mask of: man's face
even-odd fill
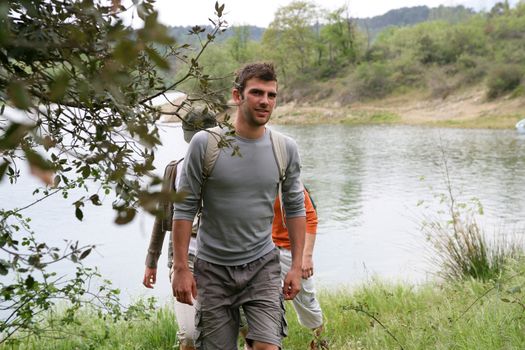
[[[276,103],[277,91],[277,81],[265,81],[255,78],[254,78],[247,81],[242,96],[238,90],[234,89],[233,96],[234,100],[239,106],[241,113],[247,123],[253,126],[264,126],[269,120]]]

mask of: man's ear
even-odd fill
[[[242,102],[242,96],[238,89],[237,88],[233,88],[235,89],[232,89],[232,98],[235,104],[238,105]]]

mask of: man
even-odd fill
[[[302,254],[304,246],[305,215],[303,187],[300,181],[300,163],[296,143],[286,137],[288,160],[285,179],[282,183],[282,195],[291,242],[292,264],[281,288],[279,253],[271,238],[271,227],[273,216],[273,204],[280,186],[279,169],[274,154],[269,130],[265,128],[277,101],[277,81],[273,65],[264,63],[246,65],[238,72],[232,92],[232,98],[237,108],[234,124],[235,131],[233,145],[240,155],[233,156],[231,149],[221,148],[210,176],[203,178],[203,161],[208,140],[208,132],[198,132],[190,143],[181,177],[180,190],[187,194],[183,201],[175,204],[175,211],[173,235],[174,259],[173,293],[179,302],[193,305],[193,298],[197,298],[196,303],[196,348],[203,350],[215,349],[226,350],[237,349],[237,339],[239,331],[239,307],[243,308],[249,326],[248,341],[255,350],[278,349],[287,331],[282,298],[292,300],[300,289]],[[187,266],[187,252],[193,219],[200,207],[201,213],[200,225],[197,236],[197,254],[194,264],[194,277]]]
[[[316,293],[312,277],[314,273],[313,256],[318,222],[317,213],[308,191],[305,188],[304,192],[306,215],[306,226],[305,243],[303,255],[301,289],[292,302],[293,306],[297,314],[300,323],[313,331],[314,338],[310,343],[310,349],[316,350],[323,349],[328,349],[328,345],[326,341],[320,338],[323,330],[323,315]],[[281,277],[284,278],[289,270],[291,265],[291,246],[287,228],[283,223],[280,201],[277,199],[274,206],[274,218],[272,226],[272,239],[278,248],[280,253]],[[242,328],[242,335],[246,334],[247,328]],[[245,346],[245,350],[252,350],[250,346]]]
[[[305,244],[303,254],[302,272],[301,289],[297,295],[292,301],[293,306],[297,314],[299,321],[303,326],[312,330],[314,334],[314,338],[310,344],[310,349],[327,349],[328,346],[325,340],[321,339],[321,334],[323,330],[323,314],[316,293],[312,277],[314,273],[313,254],[315,243],[318,221],[317,213],[308,191],[305,188],[304,192],[306,213],[306,225]],[[291,246],[287,228],[283,225],[283,221],[281,215],[280,202],[276,199],[274,210],[275,215],[272,227],[272,239],[279,249],[280,253],[281,275],[284,278],[291,265]]]
[[[151,236],[145,266],[146,264],[143,280],[143,285],[147,288],[153,288],[156,282],[158,261],[161,253],[166,230],[172,230],[164,224],[162,218],[156,216]],[[175,314],[178,325],[177,339],[180,350],[195,350],[193,339],[195,332],[194,320],[195,318],[195,311],[193,306],[192,306],[175,301]],[[208,113],[204,113],[197,109],[191,109],[183,119],[182,124],[183,133],[185,141],[189,143],[191,139],[198,130],[214,127],[217,123],[215,117]],[[183,158],[174,163],[176,168],[167,167],[164,177],[164,186],[169,187],[174,191],[180,180],[180,176],[176,176],[182,172]],[[187,263],[192,272],[196,248],[196,237],[192,234],[189,246]],[[168,252],[168,268],[170,268],[170,278],[172,273],[173,252],[172,247],[172,240],[170,235],[170,244]],[[162,207],[167,207],[166,216],[171,217],[172,203],[163,203]],[[162,188],[168,190],[170,188]]]

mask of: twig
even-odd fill
[[[360,306],[356,307],[352,306],[344,306],[343,309],[348,309],[353,310],[357,312],[361,312],[371,318],[375,321],[386,331],[388,335],[394,339],[399,346],[401,350],[404,350],[404,348],[400,341],[396,338],[392,332],[376,317]]]

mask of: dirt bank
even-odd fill
[[[277,108],[272,119],[273,123],[292,124],[310,124],[339,122],[357,124],[382,124],[386,123],[456,127],[493,128],[513,128],[518,120],[525,118],[525,96],[516,97],[508,96],[490,101],[486,99],[485,92],[482,88],[476,87],[450,94],[445,98],[433,98],[422,92],[412,92],[404,94],[367,102],[358,102],[345,106],[340,106],[337,102],[325,102],[309,105],[286,104]]]

